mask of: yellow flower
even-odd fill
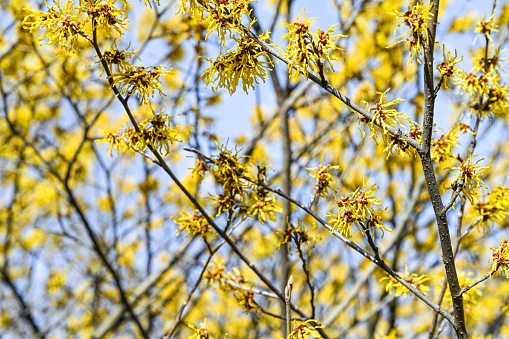
[[[305,321],[294,321],[295,323],[291,332],[288,336],[288,339],[307,339],[310,337],[319,338],[323,338],[320,334],[316,329],[325,327],[324,325],[318,326],[312,326],[311,323],[317,323],[315,319],[310,319]]]
[[[126,10],[121,10],[114,7],[114,1],[108,0],[103,1],[89,0],[81,1],[82,5],[78,6],[77,9],[88,14],[88,20],[92,21],[92,26],[102,28],[104,29],[108,36],[111,28],[115,29],[120,35],[123,35],[123,29],[127,29],[126,25],[127,23],[127,14]]]
[[[459,174],[451,173],[455,174],[456,178],[451,187],[462,186],[462,191],[473,205],[473,196],[476,195],[475,189],[482,187],[487,188],[487,187],[479,176],[484,174],[483,171],[490,168],[490,166],[481,167],[477,167],[477,164],[484,159],[479,159],[474,165],[472,155],[470,155],[468,160],[467,160],[459,167],[451,167],[450,170],[459,170]]]
[[[334,25],[325,32],[317,28],[317,32],[314,34],[310,33],[309,27],[311,23],[315,18],[306,23],[302,23],[298,21],[304,11],[302,10],[296,20],[296,21],[290,24],[282,24],[275,27],[286,26],[289,32],[282,36],[282,40],[286,39],[290,42],[285,51],[284,57],[289,60],[288,67],[290,71],[290,77],[296,76],[300,73],[304,74],[307,78],[309,74],[309,69],[317,72],[323,69],[320,59],[325,59],[333,69],[331,60],[339,60],[339,58],[330,55],[329,50],[343,50],[334,44],[338,37],[346,37],[344,34],[332,35],[332,33],[338,25]]]
[[[344,50],[335,45],[337,38],[342,37],[344,38],[348,36],[339,34],[335,35],[332,35],[333,31],[340,25],[338,23],[330,28],[325,32],[318,28],[317,27],[317,32],[313,36],[313,47],[317,49],[315,50],[317,57],[327,60],[332,70],[334,71],[333,65],[331,60],[339,61],[339,58],[331,55],[330,50],[344,51]]]
[[[110,73],[113,73],[113,65],[117,66],[119,72],[129,72],[132,68],[131,63],[127,61],[133,57],[133,55],[137,57],[141,62],[140,58],[139,58],[136,53],[138,50],[127,52],[130,46],[130,42],[127,49],[119,50],[115,40],[112,45],[112,48],[103,52],[102,55],[102,59],[107,63],[109,67]],[[101,77],[105,69],[102,69],[100,76]],[[95,64],[100,63],[100,60],[91,65],[91,66]]]
[[[329,188],[330,189],[335,192],[335,189],[330,187],[330,183],[333,181],[332,175],[328,172],[333,169],[339,169],[339,166],[332,166],[329,164],[325,166],[322,165],[322,161],[323,155],[320,159],[320,163],[318,167],[310,168],[305,169],[309,171],[317,169],[317,172],[313,174],[310,174],[310,176],[317,178],[317,183],[315,187],[316,196],[320,196],[324,198],[327,198]]]
[[[494,23],[494,15],[492,14],[488,19],[486,22],[486,15],[478,22],[476,23],[476,27],[474,31],[474,33],[478,33],[483,34],[486,38],[488,40],[494,43],[491,37],[491,32],[497,32],[499,31],[495,28],[499,26]],[[474,45],[477,38],[477,36],[474,40]]]
[[[121,134],[114,134],[110,132],[105,132],[101,130],[101,132],[105,133],[107,137],[99,139],[96,139],[96,144],[102,143],[103,142],[107,142],[108,144],[108,151],[107,149],[108,156],[112,156],[113,149],[117,150],[118,154],[124,154],[128,147],[124,140],[123,139],[123,135]]]
[[[127,70],[122,70],[118,73],[112,74],[113,85],[120,84],[120,92],[129,97],[130,96],[136,93],[138,98],[141,96],[141,103],[145,104],[149,102],[149,97],[154,96],[155,90],[158,90],[159,94],[164,95],[161,88],[160,75],[168,74],[172,69],[168,71],[164,71],[165,67],[164,66],[152,67],[135,66]]]
[[[366,110],[373,112],[373,119],[368,124],[370,131],[370,138],[373,138],[376,143],[379,143],[378,134],[378,128],[375,123],[379,124],[382,128],[383,132],[382,137],[385,138],[389,132],[385,129],[387,125],[396,128],[396,125],[405,126],[398,120],[401,118],[408,121],[409,119],[405,113],[399,112],[395,109],[390,107],[404,101],[404,99],[396,99],[386,103],[384,103],[386,95],[390,88],[383,92],[375,92],[380,95],[379,102],[370,108],[369,105],[366,101],[361,101],[366,104]],[[362,122],[366,124],[367,120],[359,117],[358,127],[364,138],[364,131],[360,129],[360,123]]]
[[[247,291],[242,289],[237,289],[235,294],[238,304],[242,307],[244,312],[251,312],[257,309],[257,305],[254,301],[254,294],[251,290]]]
[[[282,245],[286,244],[289,253],[291,254],[290,249],[290,244],[293,242],[298,252],[300,252],[302,245],[306,245],[308,249],[308,255],[310,252],[310,243],[313,248],[316,243],[321,240],[321,236],[314,237],[309,234],[313,229],[317,228],[316,224],[309,229],[304,228],[298,220],[297,228],[290,224],[286,229],[282,231],[278,230],[273,231],[278,234],[279,239],[277,245],[278,251]]]
[[[435,162],[440,163],[455,157],[452,153],[452,148],[458,145],[459,133],[461,128],[461,124],[456,124],[453,128],[444,134],[440,135],[439,139],[432,139],[431,146],[431,157]]]
[[[135,149],[144,153],[148,146],[167,156],[170,150],[170,145],[174,142],[181,142],[178,138],[177,126],[171,128],[170,123],[173,118],[172,116],[164,115],[162,112],[158,114],[153,114],[152,118],[146,119],[137,124],[141,132],[137,132],[134,128],[128,128],[124,133],[112,133],[108,132],[106,138],[97,139],[95,143],[108,142],[109,144],[108,153],[110,157],[114,148],[120,154],[125,154],[128,149],[131,149],[131,156]]]
[[[211,0],[198,1],[200,0],[182,0],[178,10],[175,14],[182,14],[186,13],[190,11],[192,17],[199,16],[203,16],[204,6]],[[189,2],[189,6],[187,6],[188,1]]]
[[[409,274],[407,266],[405,266],[405,273],[400,275],[406,282],[412,285],[420,291],[426,295],[430,288],[424,284],[431,280],[430,277],[424,274],[423,275],[419,275],[415,273]],[[403,294],[405,298],[410,291],[406,287],[393,277],[388,275],[388,276],[381,278],[379,282],[387,281],[385,289],[391,295],[394,288],[394,295],[397,297]]]
[[[492,191],[487,195],[487,199],[484,201],[477,201],[474,205],[473,203],[471,213],[474,218],[480,220],[479,224],[486,232],[489,228],[489,222],[494,222],[498,224],[503,225],[508,214],[509,206],[509,188],[505,188],[500,185],[496,190]]]
[[[204,216],[197,212],[196,210],[192,215],[184,210],[183,209],[181,217],[177,218],[172,217],[172,218],[179,228],[177,231],[177,236],[179,236],[182,231],[186,230],[187,232],[186,237],[192,234],[193,237],[198,234],[204,238],[215,238],[215,234],[212,228]]]
[[[484,111],[488,111],[492,113],[496,117],[506,117],[509,107],[509,101],[508,97],[509,93],[509,85],[503,85],[496,82],[488,89],[487,100],[487,107],[482,110]]]
[[[211,208],[217,205],[218,207],[218,211],[216,215],[217,218],[221,213],[232,210],[234,207],[239,206],[231,195],[230,195],[226,193],[215,196],[213,196],[210,198],[216,201],[211,205]]]
[[[447,88],[447,79],[450,78],[457,80],[456,73],[460,73],[463,71],[454,67],[454,65],[462,61],[463,57],[457,60],[456,61],[457,56],[457,52],[455,50],[455,56],[451,58],[451,52],[449,51],[446,56],[445,49],[445,44],[443,47],[443,55],[444,61],[436,66],[439,71],[442,78],[443,77],[445,88]]]
[[[483,71],[481,75],[477,75],[478,71],[474,70],[469,73],[463,72],[459,74],[459,81],[457,81],[458,84],[464,92],[469,94],[471,97],[473,102],[477,101],[476,98],[488,93],[490,86],[489,84],[498,81],[498,77],[493,70],[487,73]]]
[[[246,15],[249,19],[252,10],[249,10],[249,4],[254,0],[210,0],[210,2],[207,6],[206,10],[211,14],[206,18],[209,24],[208,27],[208,31],[205,40],[212,32],[217,31],[220,45],[225,46],[226,38],[227,33],[229,38],[233,37],[233,33],[241,34],[244,30],[243,26],[241,24],[241,19],[242,15]],[[249,26],[248,31],[254,22],[253,20]]]
[[[188,324],[188,327],[192,329],[194,333],[192,334],[194,335],[189,336],[189,339],[208,339],[209,337],[209,332],[207,328],[206,330],[206,326],[207,318],[205,318],[200,328],[197,328],[191,324]]]
[[[389,48],[400,42],[406,41],[406,45],[409,46],[409,58],[408,63],[412,63],[414,59],[420,64],[418,57],[420,57],[424,43],[429,43],[428,30],[428,22],[432,19],[433,15],[431,11],[433,7],[434,3],[432,3],[427,7],[422,6],[422,1],[419,0],[414,2],[409,3],[407,12],[401,13],[395,10],[392,14],[396,16],[396,22],[398,22],[393,35],[396,36],[396,30],[403,25],[410,27],[404,32],[396,37],[396,42],[386,47]],[[406,40],[401,39],[405,34],[410,32],[410,36]]]
[[[493,262],[492,268],[490,272],[490,276],[494,274],[500,267],[502,274],[506,273],[506,278],[509,279],[509,248],[508,241],[501,237],[501,243],[498,249],[494,250],[493,254],[490,258],[489,261],[493,259],[494,263]]]
[[[267,217],[274,222],[276,218],[275,212],[281,213],[283,212],[282,208],[281,208],[276,205],[274,196],[260,186],[256,186],[252,192],[252,201],[250,202],[248,212],[250,213],[250,217],[258,216],[259,221],[263,224],[267,219]]]
[[[223,183],[223,187],[224,191],[229,193],[229,195],[233,196],[237,194],[244,196],[245,190],[248,186],[247,182],[240,177],[247,171],[247,165],[239,160],[244,157],[239,157],[240,150],[235,150],[235,153],[224,146],[218,145],[220,153],[216,156],[213,156],[214,165],[210,168],[210,172],[213,173],[216,179],[219,183]]]
[[[44,28],[45,32],[39,39],[40,41],[47,37],[48,41],[46,44],[54,44],[58,43],[63,48],[69,50],[78,50],[78,36],[82,31],[84,23],[83,21],[79,19],[77,14],[73,14],[73,11],[78,8],[74,6],[72,1],[67,2],[65,7],[63,10],[60,6],[59,0],[55,0],[54,2],[55,6],[50,7],[45,0],[46,7],[48,7],[48,12],[40,11],[35,12],[28,9],[25,9],[31,13],[24,17],[22,24],[23,28],[27,29],[32,32],[40,27]]]
[[[254,89],[254,83],[259,84],[258,79],[262,79],[263,83],[268,75],[267,71],[271,69],[272,62],[265,51],[262,50],[260,45],[253,39],[244,34],[241,38],[233,38],[237,43],[237,45],[223,54],[218,56],[214,62],[212,59],[206,59],[212,64],[203,74],[206,85],[210,84],[213,91],[219,88],[227,88],[231,95],[235,92],[240,79],[242,79],[243,89],[247,94],[249,86]],[[265,40],[270,39],[268,32],[267,34],[260,36],[260,39]],[[263,61],[262,58],[264,58],[270,61]]]
[[[228,277],[226,273],[226,268],[224,265],[224,260],[215,258],[213,264],[209,265],[203,276],[203,277],[207,282],[209,285],[213,285],[217,282],[221,285],[223,285],[226,277],[227,279]]]
[[[337,207],[339,212],[335,213],[330,212],[326,216],[332,218],[327,222],[342,235],[348,238],[352,238],[351,225],[354,223],[363,234],[371,228],[375,227],[384,230],[391,231],[385,227],[381,221],[383,210],[375,210],[374,205],[381,205],[381,199],[376,198],[375,193],[378,189],[378,186],[374,185],[368,190],[359,188],[354,192],[350,193],[338,200],[335,195],[336,203],[330,210]]]

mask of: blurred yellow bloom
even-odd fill
[[[500,186],[495,190],[491,191],[487,196],[486,201],[478,201],[472,205],[471,215],[475,219],[480,220],[479,224],[486,232],[489,228],[489,223],[494,222],[502,226],[505,222],[505,219],[509,213],[509,188],[505,188]]]

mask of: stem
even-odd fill
[[[435,43],[436,29],[438,20],[439,0],[434,0],[433,16],[428,29],[428,42],[424,44],[424,113],[423,130],[420,155],[426,181],[431,200],[436,218],[442,254],[442,258],[446,272],[447,281],[451,292],[452,297],[454,320],[452,324],[459,338],[469,338],[466,329],[462,296],[459,293],[461,288],[460,287],[454,260],[454,256],[445,209],[442,202],[435,175],[432,160],[430,155],[431,139],[433,126],[435,99],[436,99],[433,76],[433,55]]]
[[[287,284],[285,288],[285,294],[286,314],[286,327],[287,337],[291,332],[291,295],[293,287],[293,274],[289,279]]]

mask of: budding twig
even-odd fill
[[[293,287],[293,275],[291,275],[288,281],[287,285],[285,289],[285,294],[286,314],[286,320],[287,334],[291,334],[291,294]]]

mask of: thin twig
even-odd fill
[[[180,323],[182,315],[183,312],[190,300],[200,283],[207,268],[213,256],[217,250],[221,245],[219,245],[216,249],[216,250],[211,253],[205,263],[203,268],[192,289],[188,294],[186,299],[181,306],[179,310],[175,319],[174,323],[168,332],[166,336],[163,337],[163,339],[170,339],[176,329],[177,325]]]
[[[291,332],[291,295],[293,287],[293,275],[291,275],[286,286],[285,290],[285,294],[286,314],[286,324],[287,334],[289,335]]]
[[[491,272],[489,272],[484,275],[484,276],[473,282],[459,291],[460,295],[461,295],[468,291],[472,288],[486,280],[490,278],[491,274]]]

